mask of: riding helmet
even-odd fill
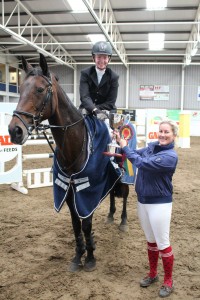
[[[92,51],[92,55],[99,54],[104,54],[110,56],[112,56],[112,48],[109,42],[101,41],[97,42],[93,45]]]

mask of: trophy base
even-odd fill
[[[118,157],[122,157],[122,154],[118,153],[104,152],[103,153],[104,155],[108,156],[112,157],[110,156]]]

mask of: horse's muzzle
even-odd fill
[[[16,126],[12,127],[10,124],[8,127],[8,130],[11,140],[12,143],[22,145],[26,140],[28,137],[27,135],[27,138],[24,136],[24,132],[22,128],[20,126]]]

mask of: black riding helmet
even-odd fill
[[[112,56],[112,48],[109,42],[101,41],[98,42],[93,45],[92,51],[92,55],[99,54],[104,54],[110,56]]]

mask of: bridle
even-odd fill
[[[57,154],[56,153],[45,132],[47,129],[56,128],[61,128],[65,133],[67,129],[74,126],[83,120],[85,119],[82,115],[80,119],[79,119],[73,123],[66,125],[59,125],[41,124],[45,109],[47,105],[52,99],[53,91],[52,86],[52,82],[51,78],[49,78],[41,74],[40,76],[44,78],[47,82],[48,83],[47,88],[47,92],[43,101],[42,104],[40,111],[35,116],[34,114],[23,111],[14,110],[13,112],[13,116],[17,117],[23,124],[25,127],[29,136],[32,135],[32,131],[34,130],[37,132],[42,130],[43,134],[49,145],[55,156]],[[20,116],[25,116],[32,119],[32,123],[28,123]],[[80,155],[83,150],[85,145],[86,139],[86,137],[84,137],[82,148],[80,153]],[[76,159],[67,169],[74,165],[78,158],[78,156]],[[64,138],[63,141],[64,143]]]
[[[61,128],[65,130],[70,127],[74,126],[75,125],[84,119],[82,116],[79,120],[67,125],[53,125],[41,124],[45,109],[47,105],[50,101],[52,97],[53,93],[52,84],[51,78],[49,78],[43,75],[39,75],[42,77],[48,82],[47,88],[47,92],[43,102],[40,110],[37,115],[32,114],[27,112],[15,110],[13,112],[13,116],[17,117],[23,124],[25,127],[28,133],[28,135],[31,135],[33,130],[39,131],[46,130],[52,128]],[[32,123],[28,123],[20,116],[25,116],[32,119]]]
[[[51,79],[43,75],[41,75],[48,83],[47,88],[47,92],[42,104],[41,108],[37,115],[32,114],[27,112],[14,110],[13,115],[14,116],[16,117],[22,122],[26,129],[28,133],[28,135],[31,135],[33,130],[35,129],[37,131],[39,130],[38,126],[39,126],[42,120],[43,114],[46,107],[52,96],[53,92],[52,87],[52,83]],[[21,116],[25,116],[32,119],[32,123],[31,124],[26,122],[25,121]]]

